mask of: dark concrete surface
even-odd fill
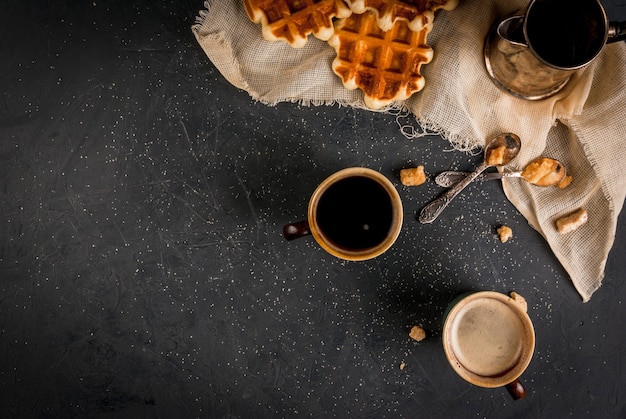
[[[408,165],[426,163],[431,172],[472,168],[481,158],[454,151],[437,136],[410,140],[401,135],[396,117],[339,107],[264,106],[229,84],[209,62],[189,30],[203,4],[199,1],[4,1],[0,3],[0,165],[1,244],[0,253],[0,418],[354,417],[459,418],[626,418],[625,301],[626,220],[622,214],[603,286],[585,305],[543,240],[505,198],[498,181],[469,187],[433,225],[419,225],[414,213],[443,190],[432,183],[414,189],[400,185],[398,171]],[[529,397],[514,403],[504,389],[482,389],[466,383],[447,365],[441,343],[441,321],[448,302],[469,290],[515,291],[526,297],[537,336],[535,357],[523,377]],[[308,196],[322,179],[338,169],[356,165],[379,169],[397,185],[405,206],[405,226],[392,250],[370,262],[350,263],[333,258],[307,239],[287,243],[281,236],[282,225],[304,217]],[[625,1],[605,1],[612,19],[626,20]],[[494,229],[504,222],[513,228],[515,237],[503,246]],[[422,325],[429,337],[418,344],[407,337],[411,325]]]

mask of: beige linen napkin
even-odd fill
[[[525,6],[528,0],[460,0],[458,8],[449,12],[438,12],[428,42],[435,54],[433,61],[421,68],[427,83],[424,89],[396,107],[410,111],[422,127],[440,134],[459,149],[466,150],[483,146],[485,141],[500,132],[516,132],[522,140],[522,152],[505,170],[521,169],[527,162],[541,155],[554,157],[564,162],[575,181],[566,189],[535,187],[519,180],[503,181],[505,194],[535,229],[545,237],[555,255],[565,268],[585,303],[601,285],[608,254],[614,241],[617,222],[626,194],[626,162],[622,150],[626,142],[626,116],[623,105],[626,101],[626,48],[623,42],[607,45],[600,57],[572,80],[558,95],[543,101],[524,101],[504,93],[493,84],[485,72],[482,52],[484,39],[491,25],[496,19]],[[294,49],[282,42],[274,43],[263,40],[259,26],[248,20],[241,0],[205,1],[205,6],[192,30],[204,52],[229,82],[246,91],[254,98],[268,104],[287,101],[318,105],[335,103],[364,108],[361,91],[347,91],[330,67],[336,53],[326,43],[311,37],[303,49]],[[590,213],[588,223],[570,234],[558,235],[555,226],[555,219],[582,206]]]

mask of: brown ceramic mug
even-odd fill
[[[314,191],[309,201],[307,220],[285,225],[283,231],[284,237],[289,240],[311,235],[324,250],[341,259],[359,261],[370,259],[380,255],[391,247],[399,235],[403,219],[403,210],[400,197],[394,185],[382,174],[371,169],[359,167],[351,167],[339,171],[326,178]]]
[[[484,388],[506,387],[513,398],[517,400],[525,397],[526,392],[519,379],[530,363],[534,351],[535,341],[534,329],[525,305],[504,294],[490,291],[470,293],[454,301],[445,317],[442,340],[447,359],[458,375],[470,383]]]

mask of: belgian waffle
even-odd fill
[[[404,100],[423,88],[425,81],[420,72],[421,65],[430,62],[433,56],[433,50],[426,44],[427,36],[430,31],[430,25],[419,31],[412,31],[405,20],[397,20],[389,31],[382,31],[376,22],[377,17],[373,11],[361,14],[352,14],[349,18],[340,19],[335,22],[335,33],[328,42],[338,53],[332,64],[333,70],[342,80],[345,87],[351,90],[359,88],[363,91],[366,106],[372,109],[379,109],[396,100]]]
[[[387,31],[391,29],[395,21],[399,19],[407,21],[410,29],[414,31],[420,31],[427,26],[431,26],[434,19],[434,12],[440,9],[451,10],[457,6],[459,0],[345,0],[349,5],[351,9],[354,13],[361,14],[367,11],[373,11],[377,16],[377,21],[381,29]]]
[[[244,0],[244,6],[249,17],[253,22],[261,24],[263,37],[270,41],[284,40],[295,48],[301,48],[306,44],[308,35],[312,34],[319,39],[326,41],[334,34],[332,18],[344,18],[349,16],[352,12],[343,0]]]

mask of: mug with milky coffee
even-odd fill
[[[351,167],[339,171],[326,178],[314,191],[309,201],[307,220],[284,225],[283,236],[288,240],[299,238],[310,234],[325,251],[344,260],[359,261],[373,258],[388,250],[400,234],[403,218],[403,211],[400,196],[392,183],[382,174],[371,169],[360,167]]]
[[[473,293],[463,296],[453,303],[445,318],[442,338],[445,354],[450,364],[459,375],[468,382],[481,387],[490,388],[506,386],[515,400],[525,397],[525,391],[518,379],[530,363],[534,351],[535,341],[534,328],[523,304],[504,294],[490,291]]]

